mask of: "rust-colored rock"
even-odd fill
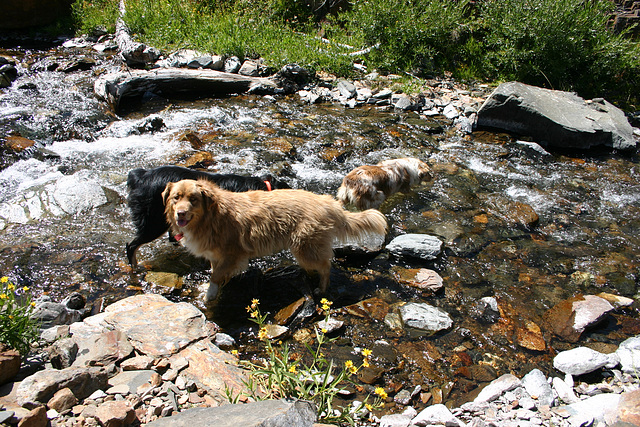
[[[18,427],[46,427],[49,423],[48,424],[47,411],[45,406],[38,406],[32,410],[22,418],[18,424]]]
[[[78,400],[71,390],[68,388],[64,388],[57,391],[54,395],[47,403],[47,407],[51,409],[55,409],[59,414],[70,409],[74,406],[78,404]]]
[[[640,390],[634,390],[634,391],[623,393],[620,398],[617,409],[619,421],[630,424],[631,425],[640,426]]]
[[[18,373],[20,369],[21,363],[21,355],[17,350],[11,349],[7,347],[0,343],[0,386],[12,380]]]
[[[276,324],[280,325],[284,325],[290,322],[298,312],[303,306],[306,300],[303,296],[301,298],[282,309],[274,316],[274,320]]]
[[[578,295],[557,304],[545,313],[544,318],[550,330],[558,336],[570,342],[577,342],[585,329],[599,322],[607,314],[613,310],[613,306],[605,299],[591,295]]]
[[[443,279],[438,273],[432,270],[424,268],[414,269],[397,268],[394,272],[398,281],[400,282],[416,288],[434,293],[443,288]]]
[[[379,321],[383,321],[385,317],[389,312],[390,308],[388,304],[379,298],[373,297],[375,298],[370,298],[344,308],[347,313],[358,317],[367,318],[371,318]]]
[[[216,164],[212,154],[207,151],[199,151],[188,157],[183,163],[183,166],[188,167],[199,168],[203,168],[205,169]]]
[[[101,426],[108,427],[122,427],[131,425],[134,421],[136,417],[135,411],[127,401],[109,401],[99,405],[96,411],[96,417],[99,421]]]
[[[530,350],[538,351],[542,351],[546,350],[546,344],[540,328],[537,324],[531,321],[526,321],[524,327],[519,327],[517,330],[517,341],[519,345]]]
[[[20,152],[35,145],[35,141],[19,136],[13,135],[6,138],[6,144],[12,151]]]

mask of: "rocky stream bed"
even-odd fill
[[[221,384],[241,386],[236,360],[259,360],[264,354],[244,308],[256,297],[294,351],[303,356],[319,314],[301,302],[308,279],[286,252],[252,262],[247,272],[231,280],[217,308],[203,305],[200,284],[207,279],[208,265],[161,238],[141,249],[139,270],[127,266],[123,248],[133,235],[126,205],[126,175],[131,168],[173,164],[252,175],[272,173],[295,187],[333,195],[344,175],[357,166],[400,156],[420,157],[434,169],[434,180],[391,198],[380,207],[391,227],[379,251],[363,254],[352,249],[337,250],[328,294],[339,328],[331,332],[336,340],[325,350],[338,364],[357,358],[363,348],[373,350],[372,366],[359,372],[347,405],[382,386],[389,397],[383,411],[359,414],[360,425],[611,425],[618,420],[637,424],[636,336],[640,333],[637,297],[639,274],[640,183],[637,162],[637,117],[620,115],[603,99],[579,104],[622,123],[621,135],[582,147],[554,144],[559,138],[541,139],[480,127],[481,108],[495,87],[441,79],[424,82],[420,96],[401,95],[393,77],[370,73],[355,81],[337,81],[329,76],[272,94],[176,99],[145,91],[135,103],[114,109],[93,94],[96,80],[122,67],[108,34],[99,39],[62,41],[45,50],[16,47],[2,51],[3,65],[13,67],[7,87],[0,94],[0,129],[4,143],[0,177],[0,272],[19,286],[29,286],[43,313],[48,306],[66,327],[48,325],[45,342],[1,392],[6,424],[48,415],[53,425],[116,425],[168,421],[194,407],[216,407],[225,400]],[[303,418],[308,410],[289,403],[275,412],[300,411]],[[73,293],[87,305],[60,305]],[[50,400],[58,390],[69,399],[62,403]],[[564,357],[582,364],[577,368],[561,364]],[[568,96],[542,92],[555,101]],[[182,315],[166,320],[166,311]]]

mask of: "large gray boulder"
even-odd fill
[[[477,126],[495,128],[522,135],[531,136],[543,146],[561,148],[589,149],[598,146],[624,150],[636,149],[632,128],[622,110],[603,99],[595,99],[587,101],[573,93],[546,89],[527,85],[517,82],[509,82],[499,85],[485,102],[478,113]]]

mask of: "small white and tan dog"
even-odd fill
[[[365,165],[355,168],[345,176],[337,193],[337,197],[344,205],[351,204],[360,210],[374,208],[378,208],[388,197],[397,192],[408,192],[410,188],[424,181],[430,180],[433,176],[430,168],[426,163],[416,158],[402,158],[382,161],[376,165]]]

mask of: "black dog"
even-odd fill
[[[161,166],[151,169],[144,169],[140,168],[130,171],[128,175],[127,184],[129,190],[128,203],[132,219],[137,231],[134,239],[126,245],[127,257],[133,267],[137,267],[136,251],[143,244],[153,241],[169,229],[169,225],[165,218],[163,198],[161,194],[169,182],[175,182],[185,179],[206,179],[213,182],[224,189],[235,192],[242,192],[252,190],[262,190],[269,191],[273,189],[290,188],[286,183],[279,181],[268,175],[260,177],[249,177],[233,174],[218,174],[195,170],[177,166]]]

